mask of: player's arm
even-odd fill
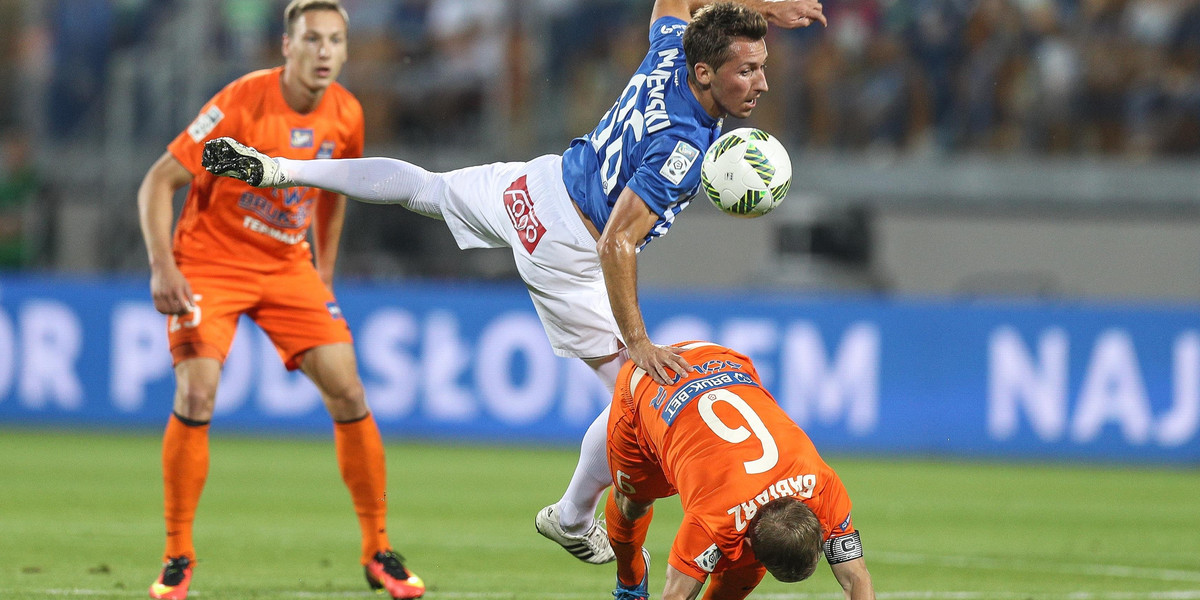
[[[807,27],[816,21],[827,25],[822,4],[817,0],[737,0],[762,13],[771,24],[785,28]],[[689,22],[694,11],[716,0],[656,0],[652,13],[651,24],[663,17],[672,16]]]
[[[689,363],[679,355],[680,349],[655,345],[649,338],[637,298],[637,249],[659,218],[638,194],[627,187],[620,194],[598,242],[598,252],[611,307],[632,361],[650,375],[655,382],[665,385],[671,381],[670,371],[685,377]]]
[[[662,600],[694,600],[699,594],[704,582],[686,574],[668,563],[666,573]]]
[[[192,174],[169,152],[164,152],[147,172],[138,190],[137,197],[140,226],[147,249],[151,271],[151,291],[156,310],[164,314],[180,315],[190,312],[193,308],[191,287],[176,265],[172,251],[172,231],[174,220],[173,198],[176,191],[191,182]]]
[[[328,289],[332,290],[335,266],[338,255],[339,244],[344,225],[347,197],[341,194],[321,193],[318,198],[313,225],[313,236],[315,263],[321,279]]]
[[[875,596],[872,581],[863,558],[860,557],[849,561],[831,564],[831,569],[835,577],[843,589],[847,600],[874,600]]]

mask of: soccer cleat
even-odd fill
[[[541,535],[556,542],[578,559],[591,564],[604,564],[615,560],[615,556],[612,550],[604,523],[598,520],[594,521],[590,528],[583,535],[575,535],[567,533],[561,526],[553,504],[540,510],[535,519],[535,527]]]
[[[212,174],[241,180],[255,187],[288,187],[292,184],[274,159],[229,137],[223,137],[207,141],[202,156],[202,166]]]
[[[426,587],[422,579],[407,569],[403,563],[403,557],[391,550],[383,552],[378,552],[364,568],[366,579],[371,588],[382,593],[386,591],[395,600],[420,598],[424,594]]]
[[[191,560],[185,556],[168,559],[159,577],[149,588],[149,596],[156,599],[175,600],[183,600],[187,597],[188,589],[192,575],[193,567]]]
[[[650,569],[650,555],[647,549],[643,547],[642,554],[645,564],[645,574],[640,583],[636,586],[631,587],[623,585],[618,578],[616,588],[613,593],[615,600],[649,600],[648,581]]]

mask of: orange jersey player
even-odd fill
[[[335,81],[347,57],[347,14],[338,0],[292,0],[285,9],[281,67],[253,72],[231,83],[203,106],[198,117],[177,137],[147,173],[138,192],[139,217],[150,260],[152,295],[156,309],[168,316],[167,333],[175,367],[176,388],[173,410],[164,434],[162,454],[166,535],[163,571],[149,589],[151,598],[185,599],[197,559],[193,539],[193,521],[208,470],[208,433],[221,371],[241,314],[248,315],[267,333],[288,369],[300,369],[315,383],[332,418],[338,464],[358,514],[362,543],[360,560],[371,588],[384,589],[394,598],[415,598],[423,594],[426,585],[408,570],[391,547],[386,532],[386,467],[381,435],[365,400],[350,333],[331,289],[344,216],[346,197],[308,187],[262,190],[231,179],[212,176],[200,166],[205,141],[217,136],[235,135],[294,159],[361,157],[365,126],[359,101]],[[174,191],[190,183],[186,201],[172,237]],[[312,224],[315,258],[306,237]]]
[[[690,375],[664,387],[630,361],[620,371],[608,428],[608,456],[614,487],[606,506],[607,525],[618,566],[617,600],[647,599],[649,555],[643,548],[655,499],[679,495],[685,514],[669,555],[663,600],[692,600],[710,575],[714,578],[704,597],[713,600],[739,600],[747,596],[768,572],[783,582],[801,581],[812,575],[823,551],[848,600],[874,599],[873,585],[863,559],[859,535],[851,522],[851,502],[838,475],[822,460],[806,434],[786,414],[762,385],[750,359],[728,348],[702,341],[676,345],[692,366]]]

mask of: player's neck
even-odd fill
[[[281,92],[286,104],[293,110],[301,114],[306,114],[316,109],[325,91],[324,88],[313,90],[308,88],[300,82],[289,77],[286,68],[280,79]]]

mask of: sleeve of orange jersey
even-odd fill
[[[193,176],[205,173],[201,161],[204,144],[207,140],[224,136],[239,138],[240,112],[236,108],[241,105],[238,98],[244,88],[237,81],[222,90],[204,105],[195,120],[168,145],[168,150]]]
[[[825,533],[825,539],[851,534],[855,531],[851,518],[851,502],[848,494],[841,480],[831,469],[826,476],[828,481],[819,494],[822,503],[816,512]]]
[[[684,518],[676,535],[668,559],[668,563],[684,574],[703,582],[710,573],[698,567],[694,559],[708,552],[715,543],[695,517],[685,514]]]

